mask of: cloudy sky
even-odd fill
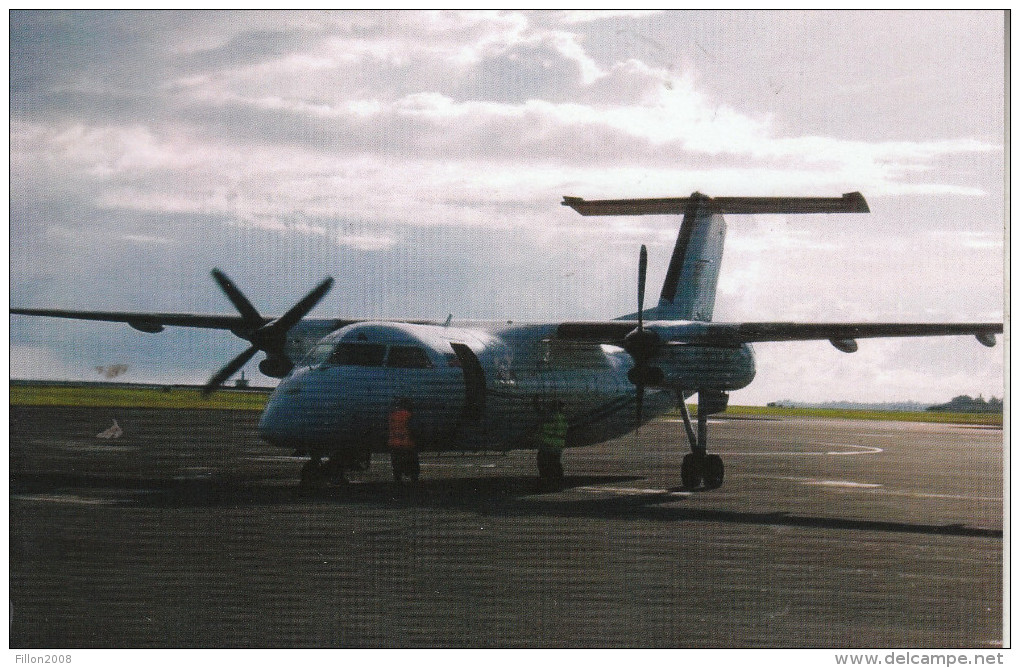
[[[214,265],[226,271],[264,313],[280,314],[325,275],[338,281],[313,316],[550,320],[611,318],[634,311],[637,255],[642,242],[650,246],[649,293],[657,296],[680,222],[674,217],[583,218],[558,203],[564,194],[588,198],[711,195],[835,195],[859,189],[872,205],[870,215],[731,216],[715,320],[894,321],[997,321],[1003,317],[1004,159],[1004,26],[1002,13],[714,13],[574,12],[522,13],[11,13],[11,304],[22,307],[228,313],[233,309],[208,275]],[[1003,346],[988,349],[969,338],[862,341],[858,354],[841,354],[825,342],[757,345],[759,376],[733,403],[776,400],[943,401],[961,393],[1002,396]],[[11,317],[11,376],[100,379],[95,367],[127,364],[126,382],[200,382],[247,345],[228,333],[174,329],[148,336],[125,326]],[[252,362],[247,375],[265,383]]]

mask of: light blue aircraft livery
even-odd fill
[[[565,447],[583,446],[618,437],[671,409],[679,408],[691,452],[683,458],[680,475],[683,488],[714,488],[722,484],[725,470],[720,456],[708,452],[707,417],[726,409],[729,392],[748,386],[756,374],[752,342],[826,340],[843,353],[857,351],[857,339],[873,337],[972,335],[985,346],[993,347],[1002,323],[862,323],[712,322],[726,229],[723,214],[783,214],[868,213],[869,207],[860,192],[836,197],[708,197],[697,192],[686,198],[595,200],[565,197],[563,203],[584,216],[672,214],[683,218],[657,306],[643,310],[647,255],[642,245],[639,259],[637,312],[610,321],[545,323],[384,321],[303,318],[332,287],[328,277],[281,317],[263,317],[227,276],[214,268],[212,275],[240,315],[102,312],[12,308],[11,314],[120,322],[153,334],[168,326],[225,329],[251,344],[214,375],[204,388],[212,393],[259,352],[266,354],[258,368],[268,376],[282,378],[261,416],[259,429],[264,440],[310,458],[301,471],[303,485],[343,479],[344,471],[367,468],[372,452],[386,450],[389,414],[399,399],[411,400],[416,443],[423,452],[536,449],[536,432],[553,404],[561,406],[569,424]],[[696,426],[687,410],[685,398],[698,394]]]

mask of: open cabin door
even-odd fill
[[[467,345],[460,343],[452,343],[450,344],[458,358],[464,374],[465,390],[464,417],[468,419],[479,419],[484,416],[486,397],[486,384],[484,371],[478,358],[475,354]]]

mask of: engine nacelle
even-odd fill
[[[277,378],[284,378],[293,368],[293,363],[288,359],[284,357],[268,357],[258,364],[260,372],[267,376]]]
[[[845,353],[855,353],[858,349],[858,344],[856,340],[852,339],[834,339],[830,339],[830,343],[837,349]]]
[[[164,331],[164,326],[159,324],[152,323],[145,321],[127,321],[129,326],[139,331],[147,333],[158,333]]]
[[[665,377],[662,369],[652,366],[635,366],[628,371],[627,376],[631,383],[637,386],[659,386],[663,384]]]

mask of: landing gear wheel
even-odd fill
[[[324,481],[328,481],[330,485],[345,485],[348,481],[346,477],[345,469],[342,461],[338,455],[331,456],[321,468],[321,475]]]
[[[326,479],[321,462],[321,460],[311,459],[302,467],[300,477],[300,486],[302,490],[311,490],[318,489],[324,486]]]
[[[684,489],[694,489],[700,486],[702,479],[701,462],[699,457],[693,453],[688,453],[683,459],[681,469],[681,484]]]
[[[719,455],[714,454],[705,456],[703,463],[704,475],[704,484],[707,489],[714,489],[722,485],[724,477],[724,467],[722,459]]]

